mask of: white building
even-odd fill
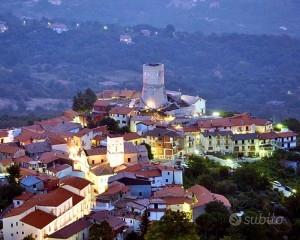
[[[37,240],[45,239],[46,235],[52,234],[54,232],[71,223],[89,213],[92,206],[91,194],[92,194],[90,182],[84,179],[72,177],[64,180],[59,188],[49,193],[36,195],[20,203],[18,207],[14,208],[7,212],[3,218],[3,232],[4,240],[21,240],[25,237],[31,234]]]
[[[133,108],[125,107],[115,107],[111,109],[109,113],[109,117],[113,119],[117,122],[119,127],[123,127],[131,125],[130,124],[130,119],[134,114],[134,110]]]
[[[124,162],[125,156],[124,141],[123,137],[112,137],[108,136],[107,139],[107,158],[108,162],[110,165],[110,167],[114,167],[122,165]]]

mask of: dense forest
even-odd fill
[[[200,32],[189,33],[178,31],[171,25],[159,29],[148,25],[138,25],[130,27],[125,27],[118,25],[106,25],[95,22],[83,22],[78,25],[74,22],[64,22],[70,30],[59,34],[48,27],[53,23],[58,21],[45,19],[24,21],[11,15],[2,15],[0,19],[6,23],[8,30],[0,34],[0,103],[1,113],[25,112],[31,110],[40,112],[43,107],[50,111],[70,106],[72,97],[79,91],[89,87],[95,91],[99,91],[105,88],[129,88],[140,89],[142,82],[142,64],[149,62],[161,62],[165,64],[166,72],[166,84],[168,89],[175,90],[181,89],[186,94],[196,94],[208,100],[208,108],[216,110],[239,111],[248,111],[261,116],[279,119],[285,117],[300,117],[300,40],[286,35],[278,36],[234,34],[204,34]],[[133,44],[126,44],[120,41],[120,35],[126,33],[132,37]]]

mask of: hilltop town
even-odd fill
[[[19,186],[18,191],[5,202],[1,202],[2,236],[4,240],[21,240],[28,236],[38,239],[90,239],[91,230],[95,224],[108,223],[115,239],[126,239],[131,232],[139,234],[146,217],[152,224],[171,212],[185,212],[190,222],[196,222],[205,213],[208,205],[217,202],[229,211],[238,209],[221,187],[209,188],[208,185],[191,184],[192,170],[196,171],[197,161],[211,162],[210,168],[220,166],[226,169],[226,177],[239,169],[245,162],[264,161],[279,152],[288,154],[297,147],[297,134],[280,124],[245,113],[232,114],[224,116],[217,112],[210,114],[206,107],[206,100],[199,96],[192,96],[180,91],[172,91],[165,88],[165,73],[164,64],[143,64],[143,87],[141,91],[124,89],[103,91],[98,93],[90,111],[80,111],[80,102],[74,102],[74,109],[65,111],[61,116],[36,122],[32,125],[0,130],[0,158],[1,186]],[[296,190],[288,187],[282,190],[279,182],[272,182],[270,186],[266,182],[263,189],[275,189],[287,198],[296,194]],[[299,171],[297,163],[286,159],[281,165]],[[19,173],[12,178],[14,170]],[[189,178],[190,183],[184,182]],[[262,190],[261,184],[257,189]]]

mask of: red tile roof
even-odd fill
[[[8,137],[8,131],[5,129],[0,129],[0,138],[3,138]]]
[[[77,233],[87,228],[93,224],[89,219],[88,217],[84,217],[72,223],[57,231],[49,236],[49,238],[54,239],[68,239]]]
[[[84,198],[71,192],[67,190],[62,188],[58,188],[46,194],[41,194],[35,195],[31,198],[23,203],[20,207],[14,208],[5,214],[5,217],[9,217],[18,215],[36,206],[49,206],[56,207],[60,205],[69,199],[72,198],[72,205],[74,206],[81,202]]]
[[[22,148],[18,147],[17,144],[13,143],[3,143],[5,144],[0,144],[0,152],[2,153],[13,154],[19,151],[20,150],[22,150]]]
[[[65,178],[64,178],[60,180],[60,184],[64,185],[68,185],[80,190],[84,189],[86,187],[91,184],[91,182],[85,179],[77,177],[67,177]]]
[[[171,187],[166,187],[161,190],[154,192],[154,197],[160,198],[171,197],[184,197],[185,195],[185,191],[183,187],[178,186],[175,186]]]
[[[129,188],[122,183],[116,181],[114,182],[110,184],[109,184],[108,188],[105,192],[100,195],[101,196],[109,196],[114,195],[118,193],[125,193],[127,192]]]
[[[212,193],[207,189],[204,187],[200,185],[194,185],[194,186],[188,189],[187,190],[188,193],[191,193],[196,197],[197,201],[193,206],[193,207],[197,207],[205,205],[213,201],[219,201],[223,203],[225,207],[231,207],[229,200],[222,195]]]
[[[73,135],[80,138],[83,137],[83,136],[88,134],[94,130],[91,129],[85,128],[81,130],[75,134]]]
[[[278,132],[276,133],[278,137],[282,138],[293,137],[297,136],[298,135],[294,132],[290,131],[287,131],[283,132]]]
[[[42,163],[46,164],[54,161],[60,159],[64,159],[68,160],[69,158],[67,154],[63,152],[56,151],[52,151],[50,152],[46,152],[41,155],[39,159]]]
[[[37,210],[34,211],[27,215],[23,218],[20,221],[32,226],[39,229],[42,229],[56,219],[56,216],[50,214],[43,211],[37,209]]]
[[[29,192],[23,192],[23,193],[15,197],[14,200],[17,200],[26,201],[33,197],[34,195],[33,193]]]
[[[120,114],[127,115],[131,114],[134,110],[133,108],[125,107],[116,107],[112,108],[109,112],[111,114]]]
[[[256,118],[251,116],[250,114],[244,113],[246,114],[241,114],[230,117],[224,118],[211,119],[199,120],[198,123],[198,127],[200,128],[204,128],[223,127],[244,126],[254,125],[263,126],[264,126],[272,123],[269,120]]]
[[[141,136],[135,132],[131,132],[129,133],[125,133],[124,136],[123,135],[125,141],[129,141],[141,138]]]
[[[15,159],[14,160],[15,163],[18,164],[28,163],[29,162],[33,160],[29,157],[25,155],[26,156],[19,157]]]

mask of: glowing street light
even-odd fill
[[[220,115],[220,112],[214,112],[213,111],[212,116],[217,117],[221,116]]]
[[[279,123],[275,126],[279,129],[282,129],[284,127],[283,124]]]

